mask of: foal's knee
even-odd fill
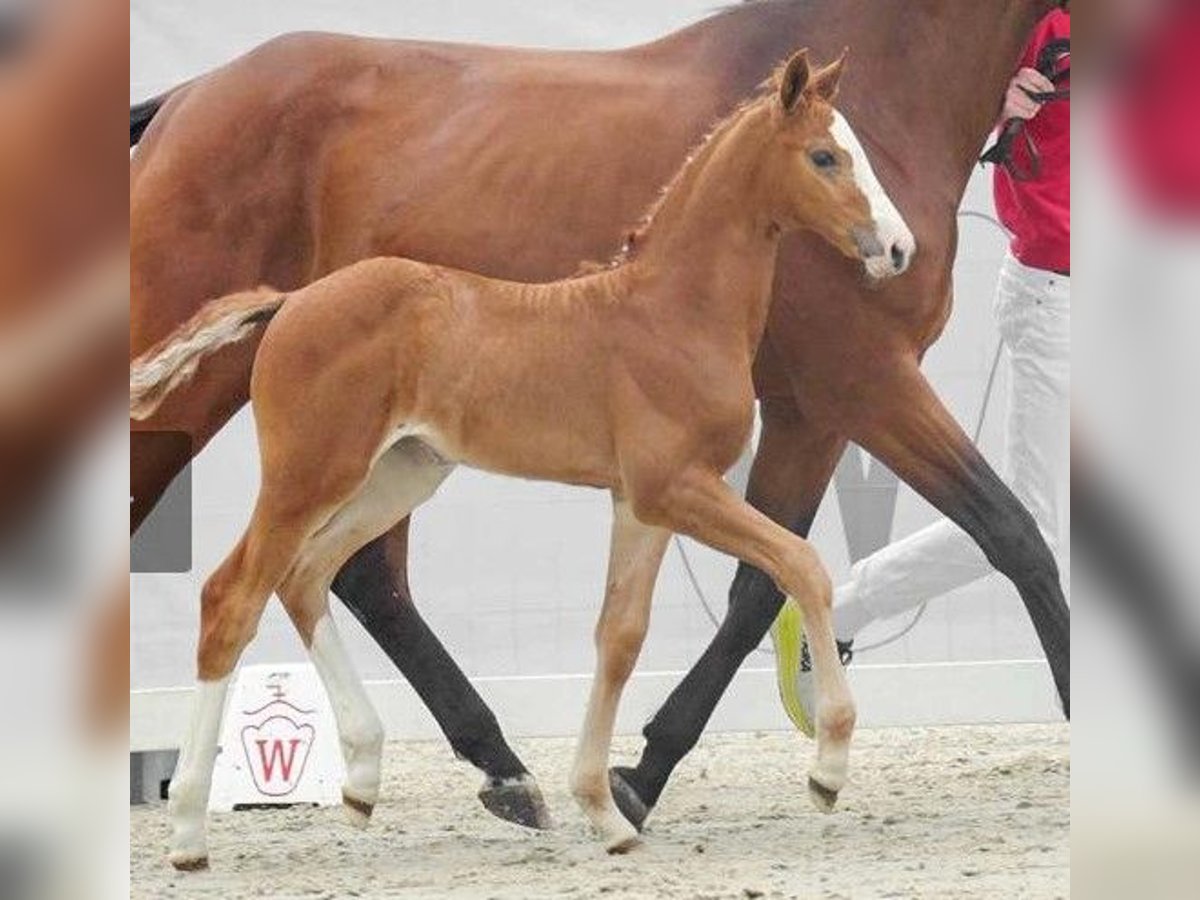
[[[781,588],[800,603],[808,611],[823,610],[828,611],[832,605],[832,581],[816,550],[808,541],[797,539],[788,546],[779,565],[778,581]]]

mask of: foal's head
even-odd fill
[[[880,184],[853,130],[833,105],[846,56],[821,69],[811,70],[806,49],[793,55],[777,72],[771,113],[776,131],[766,149],[763,171],[773,220],[784,229],[806,229],[816,232],[846,256],[861,261],[872,279],[898,275],[906,269],[915,251],[914,237]]]

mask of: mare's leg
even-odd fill
[[[453,469],[421,443],[409,440],[396,445],[381,456],[356,494],[304,546],[278,592],[308,649],[328,695],[336,719],[346,770],[343,797],[351,824],[365,828],[379,795],[383,728],[329,616],[328,591],[334,574],[351,554],[429,498]]]
[[[847,776],[849,744],[856,717],[853,700],[838,655],[832,627],[832,584],[813,546],[748,504],[714,473],[694,469],[677,477],[654,497],[634,498],[638,516],[694,538],[753,565],[766,574],[803,608],[816,682],[816,725],[817,760],[809,775],[810,793],[815,804],[824,811],[831,811]]]
[[[1062,590],[1056,560],[1032,515],[995,473],[942,404],[912,360],[898,365],[895,378],[874,386],[882,395],[863,401],[861,409],[870,411],[870,416],[848,424],[850,435],[974,539],[992,566],[1012,580],[1022,598],[1046,654],[1065,714],[1070,717],[1070,614]]]
[[[505,740],[496,717],[420,615],[411,598],[406,573],[409,519],[405,519],[384,535],[363,546],[339,570],[331,588],[359,620],[402,673],[435,718],[456,754],[486,774],[478,797],[489,811],[505,820],[531,828],[550,828],[550,815],[536,781]]]
[[[637,842],[637,829],[624,818],[615,805],[606,774],[616,712],[622,690],[636,662],[647,630],[653,589],[670,532],[638,522],[626,501],[615,500],[605,599],[595,633],[597,667],[571,777],[571,791],[611,852],[625,852]]]
[[[639,829],[658,800],[674,767],[694,746],[716,706],[743,660],[757,647],[778,613],[784,597],[770,577],[752,564],[741,561],[729,593],[729,606],[724,620],[704,653],[642,731],[647,743],[637,766],[612,770],[613,792],[623,813]],[[746,499],[770,518],[793,528],[799,534],[806,535],[844,445],[843,439],[805,419],[789,398],[770,398],[761,404],[762,431],[750,478]]]

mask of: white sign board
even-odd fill
[[[246,665],[239,670],[225,714],[209,805],[210,811],[227,811],[246,806],[305,804],[340,805],[344,768],[333,714],[317,674],[310,664]]]

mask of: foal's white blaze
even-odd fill
[[[835,140],[852,158],[855,181],[869,202],[876,230],[875,234],[882,249],[880,253],[866,257],[864,263],[871,278],[882,278],[899,274],[907,268],[916,249],[915,239],[896,207],[881,185],[857,136],[842,114],[835,109],[833,126],[831,133]]]
[[[195,692],[189,727],[182,744],[175,774],[170,784],[168,810],[172,826],[170,860],[175,866],[184,868],[202,865],[207,861],[205,821],[214,765],[218,751],[220,727],[229,681],[227,676],[215,681],[198,681]]]

